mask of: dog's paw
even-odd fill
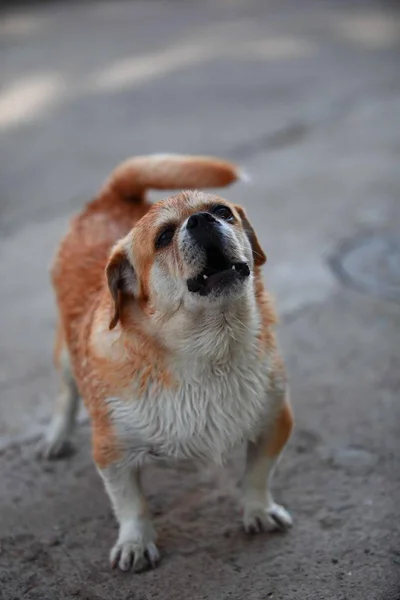
[[[122,543],[117,542],[110,552],[110,562],[112,568],[118,568],[123,571],[127,571],[132,570],[137,573],[144,571],[150,568],[155,568],[160,560],[160,555],[156,545],[152,542],[146,544],[141,540],[127,540]]]
[[[72,455],[75,451],[74,447],[70,441],[65,439],[53,439],[45,438],[38,443],[36,455],[38,459],[53,460],[63,459]]]
[[[292,526],[293,522],[291,516],[287,510],[274,502],[266,506],[260,505],[256,505],[249,506],[244,508],[243,522],[244,528],[246,532],[251,534],[263,532],[280,531],[285,531]]]
[[[112,568],[118,568],[122,571],[127,571],[132,570],[138,573],[157,566],[160,558],[160,555],[155,543],[156,537],[155,531],[151,521],[148,517],[140,517],[133,515],[132,517],[122,521],[120,527],[118,539],[110,553],[110,562]]]

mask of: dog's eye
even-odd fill
[[[222,219],[227,221],[231,221],[233,220],[233,216],[232,212],[228,207],[221,205],[219,205],[214,208],[212,212],[218,217]]]
[[[155,243],[156,250],[157,249],[164,248],[166,247],[172,242],[176,228],[175,226],[170,225],[160,232],[156,238]]]

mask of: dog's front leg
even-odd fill
[[[291,515],[281,506],[275,503],[271,491],[271,481],[278,458],[290,436],[293,424],[291,408],[286,398],[279,406],[272,425],[263,432],[255,442],[248,442],[247,447],[246,468],[244,480],[244,506],[243,521],[245,530],[250,533],[257,533],[264,530],[269,531],[280,529],[286,529],[292,525]]]
[[[132,568],[136,573],[157,565],[159,558],[159,552],[155,544],[156,535],[152,524],[147,505],[142,489],[139,468],[134,468],[120,460],[104,468],[98,468],[113,506],[115,514],[119,523],[119,533],[117,541],[110,553],[110,561],[113,568],[118,566],[123,572]]]

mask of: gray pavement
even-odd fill
[[[400,10],[395,3],[235,0],[194,1],[162,0],[119,2],[51,2],[8,5],[0,22],[0,182],[0,299],[2,330],[0,356],[0,599],[164,599],[173,600],[322,599],[397,600],[400,596],[399,498],[400,278],[398,240],[400,233]],[[167,151],[216,154],[238,162],[252,175],[252,183],[227,189],[226,196],[245,205],[257,228],[269,259],[264,273],[281,315],[280,339],[287,360],[297,427],[276,478],[277,497],[292,510],[296,525],[289,534],[247,539],[241,531],[235,503],[241,471],[242,451],[224,472],[160,468],[148,472],[148,489],[164,557],[158,570],[138,576],[117,574],[108,570],[107,553],[116,531],[107,500],[90,460],[89,433],[84,414],[76,439],[77,454],[63,462],[47,465],[34,458],[37,439],[49,417],[57,384],[51,360],[55,314],[47,268],[70,216],[95,192],[111,169],[122,159],[132,154]],[[349,260],[354,277],[339,277],[332,265],[340,250],[361,247]]]

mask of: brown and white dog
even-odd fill
[[[291,526],[291,517],[285,509],[274,502],[270,488],[275,464],[291,433],[293,419],[289,403],[283,363],[278,352],[274,332],[276,318],[268,295],[262,284],[261,267],[267,260],[244,210],[215,195],[188,190],[151,206],[144,195],[147,189],[198,188],[225,186],[240,178],[236,166],[213,158],[170,155],[156,155],[130,159],[116,169],[98,196],[73,220],[57,254],[51,274],[60,316],[54,356],[61,375],[62,387],[46,438],[47,457],[61,456],[69,439],[81,394],[91,418],[93,457],[109,495],[119,524],[119,536],[110,556],[112,566],[139,571],[156,564],[159,558],[155,534],[140,482],[140,469],[148,460],[196,458],[221,463],[237,444],[247,441],[247,460],[244,480],[243,523],[249,533]]]

